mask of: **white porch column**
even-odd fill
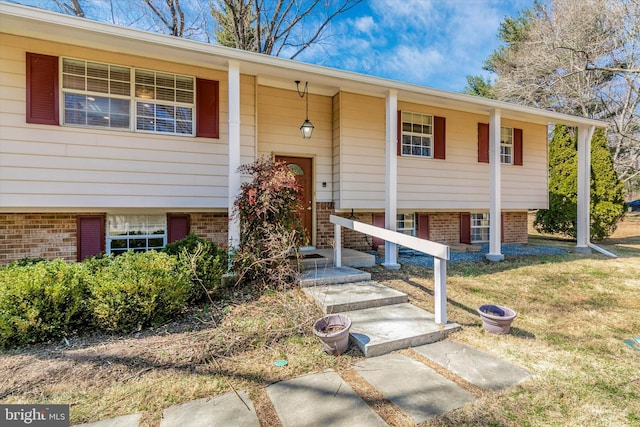
[[[578,128],[578,156],[577,179],[577,240],[575,248],[576,252],[586,253],[590,253],[591,251],[588,245],[590,241],[590,173],[591,169],[590,164],[590,142],[595,130],[595,126],[580,125]]]
[[[229,214],[228,231],[228,246],[230,250],[238,247],[240,239],[240,226],[238,218],[232,216],[234,203],[237,196],[240,192],[240,174],[238,170],[240,163],[240,76],[239,63],[235,61],[229,61],[228,66],[228,150],[228,210]]]
[[[385,131],[386,135],[385,160],[385,229],[396,231],[397,213],[397,128],[398,124],[397,115],[397,91],[393,90],[389,90],[386,99],[386,126]],[[400,265],[397,262],[397,244],[385,241],[385,259],[383,266],[388,269],[399,269]]]
[[[504,256],[501,252],[501,149],[501,113],[499,109],[495,109],[490,112],[489,123],[489,161],[490,175],[489,179],[490,189],[490,245],[489,252],[485,257],[491,261],[500,261],[504,260]]]

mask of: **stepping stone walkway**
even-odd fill
[[[387,425],[335,371],[328,370],[268,385],[266,391],[284,427],[315,426],[375,427]],[[416,423],[461,407],[475,400],[474,396],[421,362],[399,353],[391,353],[382,356],[366,358],[355,364],[354,368],[363,378]],[[463,344],[447,341],[443,341],[412,348],[415,352],[449,369],[451,373],[481,388],[492,391],[501,390],[520,383],[531,376],[527,371],[481,351]],[[166,408],[160,427],[241,426],[260,426],[253,404],[245,392],[239,392],[241,399],[234,392],[211,398],[205,398]],[[84,427],[139,427],[140,413],[82,425]]]

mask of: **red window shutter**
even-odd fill
[[[86,258],[94,256],[104,252],[105,248],[105,220],[104,216],[98,215],[90,215],[86,216],[77,216],[77,261],[80,262]]]
[[[484,123],[478,123],[478,162],[489,163],[489,125]]]
[[[513,162],[514,165],[523,165],[523,133],[522,129],[514,128]]]
[[[38,54],[26,52],[26,122],[31,123],[55,125],[59,125],[59,106],[58,83],[58,57]]]
[[[180,240],[188,235],[190,230],[190,216],[185,214],[168,214],[167,217],[168,230],[167,231],[167,243],[172,243],[176,241]]]
[[[434,116],[434,159],[446,159],[446,118]]]
[[[374,213],[373,216],[373,225],[383,228],[385,228],[385,213]],[[377,250],[377,246],[384,245],[384,240],[379,238],[374,237],[373,240],[373,248]]]
[[[471,217],[470,213],[461,213],[460,218],[460,243],[471,244]]]
[[[400,156],[402,155],[402,112],[398,109],[397,116],[397,155]]]
[[[219,82],[217,81],[202,79],[196,79],[196,136],[200,137],[215,138],[219,138]]]
[[[430,235],[429,226],[429,215],[425,214],[418,214],[418,223],[417,221],[418,228],[417,233],[417,237],[429,240]]]

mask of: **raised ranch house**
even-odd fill
[[[588,248],[588,142],[595,126],[603,126],[602,122],[458,94],[177,38],[134,30],[20,6],[1,3],[0,12],[0,264],[26,257],[61,258],[78,261],[98,253],[159,248],[192,232],[223,245],[234,245],[238,238],[238,225],[228,214],[242,182],[237,167],[265,155],[289,161],[304,187],[304,222],[310,245],[320,248],[333,246],[333,225],[328,221],[331,213],[446,244],[490,242],[490,259],[501,259],[500,242],[527,243],[527,209],[547,208],[547,124],[562,123],[579,127],[581,173],[578,248]],[[366,251],[382,243],[357,232],[343,233],[344,247]],[[308,101],[308,117],[315,127],[311,139],[302,139],[300,128]],[[299,93],[308,82],[308,98]]]

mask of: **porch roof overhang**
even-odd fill
[[[256,76],[259,84],[291,89],[295,80],[310,81],[310,92],[331,96],[342,91],[381,97],[386,97],[390,90],[396,91],[399,102],[412,102],[489,116],[491,111],[500,110],[502,118],[541,124],[560,123],[572,126],[585,126],[607,127],[605,122],[534,108],[416,85],[255,53],[164,35],[147,32],[12,4],[0,3],[0,32],[20,36],[120,53],[193,65],[199,67],[227,70],[230,61],[239,62],[241,74]]]

